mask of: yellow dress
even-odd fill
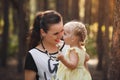
[[[61,61],[59,64],[58,69],[56,77],[56,80],[92,80],[91,77],[91,76],[88,70],[84,67],[85,55],[85,51],[76,47],[72,47],[72,49],[71,47],[65,55],[65,57],[68,61],[69,59],[69,51],[75,49],[75,50],[78,54],[79,58],[79,62],[76,69],[72,70],[68,68],[65,66],[64,67],[64,63],[63,65]]]

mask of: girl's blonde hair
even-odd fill
[[[73,31],[73,35],[80,37],[79,38],[80,44],[84,46],[85,44],[85,43],[87,36],[87,30],[85,26],[82,22],[75,21],[71,21],[67,23],[63,26],[66,27],[68,27],[69,28],[72,33]]]

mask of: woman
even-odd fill
[[[68,46],[64,45],[64,42],[62,41],[61,40],[62,37],[64,32],[63,26],[63,22],[62,17],[59,13],[53,10],[47,10],[49,11],[39,12],[38,12],[36,16],[34,21],[32,30],[31,31],[28,40],[29,38],[29,49],[28,53],[26,57],[25,64],[25,80],[53,80],[55,78],[58,64],[58,60],[56,58],[57,53],[60,51],[62,51],[64,54]]]

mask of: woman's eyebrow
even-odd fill
[[[63,29],[59,32],[54,33],[54,35],[56,35],[65,30]]]

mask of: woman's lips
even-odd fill
[[[59,42],[60,42],[60,39],[57,39],[54,41]]]

